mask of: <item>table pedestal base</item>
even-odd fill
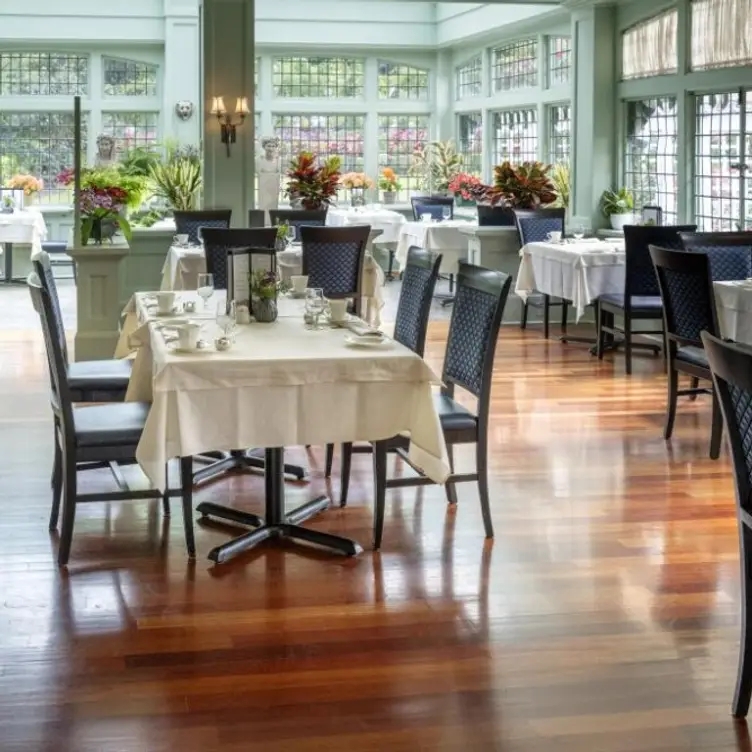
[[[4,273],[3,283],[7,285],[16,284],[26,284],[26,278],[13,277],[13,244],[8,241],[5,245],[5,250]]]
[[[300,527],[301,523],[330,507],[330,500],[324,496],[316,498],[288,513],[284,509],[284,473],[283,452],[281,448],[265,449],[265,520],[255,515],[208,502],[201,503],[196,510],[204,517],[212,517],[256,528],[211,550],[208,558],[216,563],[221,563],[242,552],[247,551],[268,540],[286,538],[316,545],[347,556],[353,556],[362,552],[362,548],[356,542],[346,538]]]
[[[254,449],[250,450],[238,450],[227,453],[225,452],[209,453],[201,455],[196,459],[208,459],[210,464],[194,473],[193,478],[194,485],[205,483],[233,470],[254,470],[263,472],[265,468],[265,462],[262,449]],[[306,475],[303,467],[289,464],[284,464],[284,474],[290,476],[297,481],[302,481]]]

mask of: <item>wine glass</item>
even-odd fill
[[[576,224],[573,229],[573,236],[576,240],[580,240],[584,238],[586,231],[584,225],[580,224]]]
[[[227,303],[220,301],[217,305],[216,322],[226,337],[230,337],[233,333],[237,324],[236,307],[235,301],[231,301]]]
[[[442,207],[442,221],[446,221],[450,220],[451,216],[451,207],[445,205],[445,206]]]
[[[214,292],[214,282],[212,274],[202,273],[198,275],[197,293],[204,303],[204,310],[207,310],[208,306],[208,301],[212,296]]]
[[[319,318],[324,311],[326,306],[323,289],[319,288],[306,288],[305,308],[306,312],[313,319],[310,328],[315,330],[319,328]]]
[[[296,239],[296,227],[293,225],[289,225],[287,229],[287,233],[286,237],[287,245],[288,247],[294,243]]]
[[[198,227],[196,233],[196,234],[199,244],[203,245],[202,227]]]

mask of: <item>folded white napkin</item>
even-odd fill
[[[347,321],[345,325],[347,329],[357,336],[372,337],[384,337],[383,333],[377,329],[360,320],[352,319]]]

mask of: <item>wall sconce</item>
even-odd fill
[[[234,115],[239,117],[238,121],[234,123],[234,117],[227,112],[222,96],[212,98],[211,114],[216,116],[221,128],[221,142],[226,145],[227,153],[227,157],[230,157],[230,144],[236,143],[236,129],[243,124],[246,116],[250,114],[250,110],[247,97],[237,97]]]

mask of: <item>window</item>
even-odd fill
[[[492,50],[492,78],[494,91],[503,91],[536,86],[538,70],[538,49],[537,40],[533,39],[507,45]]]
[[[742,172],[741,165],[745,160],[741,158],[744,138],[743,117],[749,113],[749,109],[744,113],[743,93],[738,92],[709,94],[696,97],[695,154],[695,219],[704,231],[734,230],[741,219],[742,185]]]
[[[548,86],[554,86],[568,84],[570,81],[572,66],[572,47],[571,38],[556,36],[548,39]]]
[[[55,178],[62,170],[72,168],[74,159],[73,113],[37,112],[12,112],[2,111],[0,115],[0,185],[7,178],[18,172],[28,173],[43,179],[47,187],[55,186]],[[82,120],[82,140],[85,149],[87,122],[85,116]]]
[[[548,160],[551,164],[564,163],[569,164],[571,149],[571,106],[567,104],[553,106],[549,107],[549,124],[548,143],[549,151]]]
[[[637,212],[645,205],[657,205],[663,209],[665,224],[675,224],[677,220],[677,139],[678,125],[677,104],[675,96],[627,102],[626,107],[626,141],[624,157],[624,182],[626,187],[633,191]]]
[[[482,96],[482,56],[478,56],[456,69],[456,96],[459,101],[466,98]]]
[[[537,159],[538,135],[537,110],[532,108],[529,109],[497,112],[493,113],[493,165],[508,161],[515,165],[527,161],[533,161]]]
[[[88,94],[88,78],[89,72],[88,55],[69,54],[11,52],[2,52],[0,56],[0,96],[24,96],[28,95],[47,96],[71,96]]]
[[[147,146],[155,144],[158,139],[158,128],[159,114],[155,112],[142,113],[136,112],[102,112],[102,127],[104,133],[115,138],[116,142],[116,153],[121,154],[131,148]]]
[[[379,99],[428,100],[429,96],[429,75],[427,70],[405,65],[395,64],[379,61],[378,68],[378,77]]]
[[[691,69],[696,70],[734,66],[744,66],[752,64],[752,0],[693,0],[691,7],[692,42],[691,53]]]
[[[274,96],[290,98],[305,98],[309,97],[328,98],[355,98],[363,96],[365,76],[363,60],[331,57],[283,57],[273,59],[273,84]]]
[[[303,151],[311,151],[323,159],[333,156],[342,157],[342,172],[362,171],[364,167],[364,146],[363,135],[365,123],[365,115],[318,115],[286,114],[273,116],[275,135],[281,139],[283,153],[291,156]]]
[[[104,91],[105,96],[116,96],[120,97],[131,96],[157,96],[157,66],[148,63],[104,57],[103,62],[103,69]]]
[[[677,44],[677,28],[678,12],[674,9],[633,26],[622,34],[622,79],[632,79],[660,75],[677,73],[678,67]]]
[[[458,152],[464,157],[464,171],[480,177],[482,173],[482,143],[483,137],[482,114],[478,113],[463,113],[458,116]]]
[[[254,95],[258,95],[259,85],[259,80],[261,64],[261,57],[255,57],[254,72]]]
[[[390,166],[399,177],[402,188],[400,198],[407,198],[411,191],[420,190],[419,179],[409,176],[408,172],[412,161],[412,156],[416,146],[427,142],[429,138],[429,130],[430,118],[426,115],[380,115],[378,119],[379,141],[379,168]]]

